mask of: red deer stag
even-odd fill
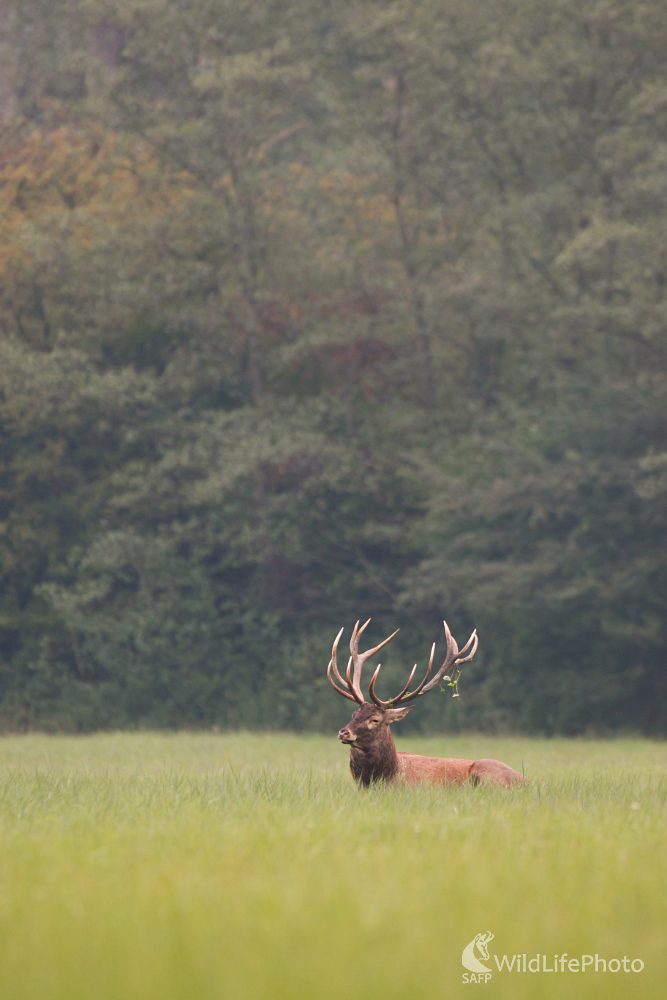
[[[369,685],[370,702],[365,702],[360,685],[362,669],[366,661],[388,643],[398,633],[395,632],[377,646],[362,653],[358,651],[359,640],[371,619],[360,628],[357,621],[350,642],[350,656],[344,681],[337,667],[337,648],[343,629],[336,636],[327,673],[330,683],[338,693],[359,704],[351,720],[338,734],[339,741],[350,746],[350,769],[355,780],[366,786],[375,781],[418,783],[424,781],[438,784],[471,782],[475,784],[482,782],[505,786],[524,782],[524,776],[502,762],[491,759],[472,760],[429,757],[396,751],[390,728],[391,724],[404,718],[413,706],[405,707],[406,703],[427,693],[457,666],[472,659],[477,650],[478,638],[475,630],[461,651],[444,621],[447,651],[443,664],[429,681],[436,647],[433,643],[426,675],[412,692],[408,693],[417,665],[413,669],[403,690],[393,699],[381,701],[374,691],[380,665],[376,668]]]

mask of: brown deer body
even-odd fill
[[[394,633],[377,646],[361,654],[357,651],[359,639],[369,622],[360,628],[357,622],[350,641],[350,657],[344,681],[337,668],[337,648],[343,629],[334,640],[327,676],[336,691],[359,705],[351,720],[338,734],[339,741],[350,746],[350,769],[355,780],[365,786],[377,781],[414,784],[424,781],[437,784],[486,782],[507,787],[524,781],[524,776],[502,762],[491,759],[472,760],[429,757],[396,751],[390,728],[391,724],[404,718],[413,706],[405,707],[405,703],[422,695],[437,685],[462,663],[472,659],[477,649],[478,641],[475,631],[460,652],[445,621],[447,652],[444,663],[429,681],[436,647],[433,643],[429,664],[424,678],[414,691],[408,693],[416,668],[416,664],[401,694],[386,702],[381,701],[374,692],[380,665],[376,668],[369,686],[370,703],[364,701],[360,686],[363,664],[394,637]],[[464,655],[472,646],[471,653]]]

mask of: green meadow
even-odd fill
[[[23,736],[0,739],[0,995],[3,1000],[409,1000],[480,995],[490,998],[663,998],[667,982],[667,744],[643,740],[579,741],[466,737],[405,740],[398,748],[438,755],[499,758],[528,774],[529,788],[379,788],[360,792],[348,776],[346,750],[331,736],[121,733],[76,737]],[[498,972],[492,955],[546,955],[549,969],[554,955],[642,960],[642,972]],[[461,951],[477,933],[492,931],[490,982],[464,984]]]

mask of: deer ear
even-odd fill
[[[415,706],[408,707],[402,707],[394,709],[387,709],[384,714],[385,720],[390,724],[394,722],[402,720]]]

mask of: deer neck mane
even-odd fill
[[[365,786],[380,780],[391,781],[399,771],[399,763],[396,748],[388,725],[377,740],[366,748],[350,745],[350,767],[353,778]]]

